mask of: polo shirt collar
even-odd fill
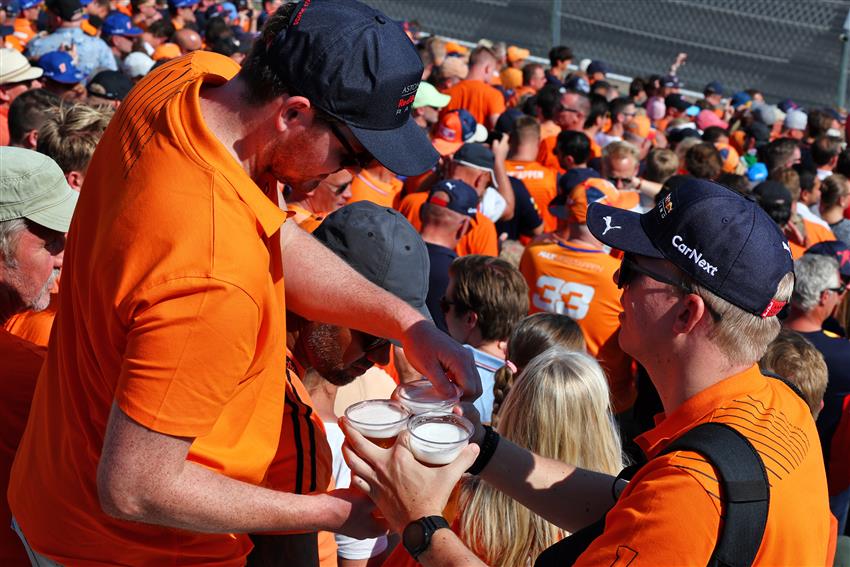
[[[755,391],[762,387],[767,379],[760,371],[756,364],[740,373],[731,376],[689,398],[669,416],[662,413],[656,416],[656,427],[636,438],[635,440],[649,460],[653,458],[671,442],[696,425],[708,420],[711,415],[729,400]]]

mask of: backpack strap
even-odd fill
[[[718,472],[718,480],[723,490],[726,513],[718,541],[709,564],[724,567],[742,567],[752,565],[760,547],[766,526],[769,508],[769,482],[761,457],[746,437],[730,426],[720,423],[704,423],[690,430],[671,443],[661,454],[677,451],[691,451],[702,455]]]

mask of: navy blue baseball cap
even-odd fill
[[[601,73],[606,75],[610,72],[608,64],[604,61],[600,60],[593,60],[587,67],[586,71],[587,75],[591,76],[596,73]]]
[[[712,81],[705,86],[703,93],[707,96],[713,94],[720,94],[721,96],[725,95],[725,90],[723,85],[718,81]]]
[[[395,173],[408,176],[419,174],[433,167],[439,157],[424,132],[411,118],[411,109],[421,80],[423,65],[413,45],[400,24],[379,11],[354,0],[305,0],[296,5],[289,25],[278,33],[266,48],[276,60],[275,72],[292,93],[305,96],[318,108],[345,123],[360,143],[383,165]]]
[[[850,281],[850,248],[843,242],[839,240],[822,242],[815,244],[806,250],[804,254],[815,254],[824,255],[836,258],[839,263],[839,270],[842,278],[845,282]]]
[[[777,226],[756,202],[718,184],[706,180],[692,179],[674,189],[647,213],[639,214],[598,203],[590,204],[587,225],[592,234],[603,243],[630,253],[667,260],[713,293],[746,311],[764,318],[776,315],[786,303],[772,297],[780,280],[793,270],[793,262],[788,242]]]
[[[101,36],[111,36],[115,35],[119,36],[132,37],[141,35],[143,31],[141,28],[134,26],[130,17],[120,12],[114,11],[107,15],[101,28]]]
[[[432,188],[429,194],[427,202],[431,204],[447,208],[450,210],[471,218],[475,218],[479,201],[478,193],[470,186],[465,182],[455,179],[439,181]]]
[[[19,9],[22,10],[29,9],[41,5],[45,0],[19,0],[18,5]]]
[[[43,69],[43,76],[59,83],[72,85],[79,83],[85,79],[87,75],[75,66],[72,57],[68,52],[62,51],[54,51],[41,56],[38,61],[38,66]]]

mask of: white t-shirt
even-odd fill
[[[338,556],[350,560],[368,559],[382,553],[387,547],[387,536],[360,540],[340,534],[334,534],[338,549]],[[342,431],[336,422],[324,422],[327,438],[333,457],[333,475],[335,488],[346,488],[350,486],[351,478],[351,471],[345,462],[341,452],[341,448],[345,439]]]

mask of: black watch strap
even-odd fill
[[[490,426],[484,426],[485,431],[485,435],[480,445],[480,452],[475,461],[466,472],[472,475],[479,475],[490,461],[498,445],[500,437],[498,433]]]
[[[450,527],[449,523],[442,516],[434,515],[432,516],[426,516],[412,522],[405,527],[402,536],[402,542],[405,548],[412,557],[416,559],[428,549],[433,535],[437,530]]]

